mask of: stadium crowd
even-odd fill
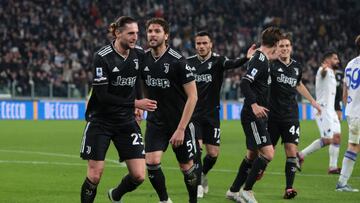
[[[251,44],[258,41],[256,37],[262,28],[271,25],[275,25],[293,33],[294,46],[294,58],[303,64],[304,83],[312,92],[314,88],[314,76],[324,51],[330,49],[338,51],[342,61],[345,63],[357,54],[353,51],[353,37],[360,32],[360,27],[354,17],[360,10],[360,3],[355,0],[348,0],[338,1],[334,0],[324,1],[311,0],[307,1],[295,0],[291,1],[281,0],[264,1],[258,0],[245,0],[240,3],[235,0],[209,1],[193,0],[186,1],[178,0],[143,0],[125,1],[65,0],[31,1],[0,0],[0,93],[8,93],[15,92],[15,96],[30,96],[33,85],[36,96],[50,96],[50,85],[53,91],[52,96],[67,97],[69,86],[74,90],[71,96],[78,97],[84,97],[92,77],[91,66],[93,52],[111,38],[105,38],[107,27],[118,15],[129,15],[139,20],[140,30],[140,37],[139,44],[146,49],[144,23],[151,17],[165,17],[171,24],[171,45],[179,50],[186,56],[194,54],[193,35],[200,30],[205,29],[214,35],[214,50],[218,53],[232,58],[242,56]],[[241,70],[230,72],[223,85],[223,99],[237,99],[241,96],[239,81],[242,75]]]

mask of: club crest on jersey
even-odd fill
[[[102,67],[96,67],[96,76],[98,77],[102,77],[103,76]]]
[[[138,61],[138,59],[135,59],[133,60],[135,64],[135,70],[138,70],[139,66]]]
[[[298,68],[294,68],[296,76],[297,75],[299,75],[299,69]]]
[[[212,67],[212,62],[209,62],[208,65],[208,66],[209,71]]]
[[[164,72],[167,73],[169,72],[169,68],[170,64],[166,63],[164,63],[164,69],[165,67]]]

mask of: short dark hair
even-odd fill
[[[261,45],[268,46],[266,47],[271,47],[275,46],[278,41],[280,40],[282,34],[279,28],[275,27],[268,27],[262,32],[261,37]]]
[[[360,52],[360,35],[358,35],[355,40],[355,44],[359,52]]]
[[[212,39],[213,39],[211,34],[207,31],[203,31],[205,30],[201,31],[200,31],[196,33],[195,38],[197,37],[201,37],[205,36],[209,37],[210,41],[212,41]]]
[[[292,43],[292,34],[289,32],[285,33],[284,32],[281,36],[280,40],[289,40],[291,45]]]
[[[163,27],[165,34],[169,34],[170,30],[170,28],[169,24],[165,19],[161,18],[152,18],[146,22],[146,29],[148,29],[151,24],[158,24],[162,27]]]
[[[137,22],[134,18],[127,16],[122,16],[118,18],[117,19],[115,22],[111,23],[108,29],[110,33],[112,33],[113,36],[115,36],[115,31],[117,30],[122,31],[126,24],[137,23]]]
[[[322,58],[323,63],[326,59],[327,59],[332,57],[334,54],[337,55],[337,52],[333,50],[329,50],[325,52]]]

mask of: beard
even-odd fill
[[[164,40],[160,40],[152,41],[150,40],[148,43],[149,47],[154,49],[155,48],[160,47],[164,42]]]
[[[121,41],[120,42],[121,47],[122,47],[126,50],[131,48],[129,44],[130,43],[126,43]]]
[[[332,69],[335,69],[333,70],[338,69],[340,68],[340,64],[332,64]]]

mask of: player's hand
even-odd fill
[[[317,108],[318,113],[317,111],[317,115],[321,115],[322,110],[320,105],[315,101],[310,104],[313,106],[316,110]]]
[[[140,125],[140,124],[143,119],[143,115],[144,111],[142,109],[136,108],[135,107],[134,115],[135,113],[135,118],[136,122]]]
[[[174,148],[176,148],[182,145],[184,140],[184,131],[186,130],[182,129],[177,129],[173,134],[169,142],[171,143]]]
[[[146,111],[155,111],[157,108],[157,101],[148,99],[147,98],[143,98],[145,99],[135,100],[135,107]]]
[[[256,46],[256,44],[252,44],[250,48],[249,48],[247,52],[247,56],[245,56],[249,59],[250,59],[257,49]]]
[[[253,112],[257,118],[265,118],[267,117],[267,113],[270,111],[268,109],[262,106],[260,106],[256,103],[255,103],[251,105]]]

